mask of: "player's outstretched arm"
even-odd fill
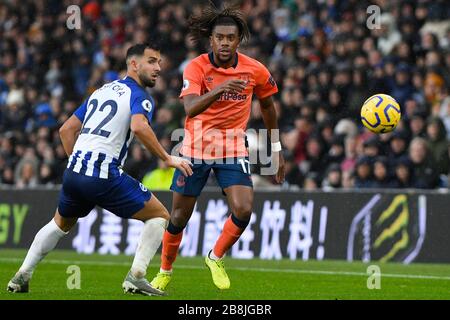
[[[77,116],[73,115],[68,119],[66,120],[59,130],[59,133],[63,147],[68,157],[72,154],[74,146],[82,126],[82,123]]]
[[[259,99],[261,110],[262,117],[265,125],[269,132],[269,136],[271,140],[273,153],[278,153],[279,165],[275,179],[277,183],[282,183],[285,178],[285,165],[284,158],[281,151],[281,144],[279,140],[279,135],[272,135],[272,130],[278,130],[277,116],[273,101],[272,96],[270,96],[265,98]]]
[[[236,93],[241,92],[245,89],[246,83],[245,81],[238,79],[232,79],[224,82],[209,92],[205,94],[200,96],[195,94],[189,94],[183,97],[184,106],[187,117],[194,117],[204,111],[213,103],[224,93]]]
[[[132,116],[130,128],[137,137],[151,153],[155,155],[166,163],[170,167],[178,168],[185,176],[192,175],[192,163],[185,159],[178,157],[169,155],[161,145],[158,140],[154,132],[148,122],[147,118],[142,114],[136,114]]]

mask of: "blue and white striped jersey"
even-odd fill
[[[150,123],[154,109],[154,102],[151,96],[134,80],[130,77],[126,77],[106,84],[94,92],[74,113],[83,124],[80,133],[68,162],[67,169],[82,174],[82,175],[107,179],[119,176],[122,172],[121,167],[124,163],[127,156],[129,146],[134,136],[130,129],[131,115],[136,114],[144,114]]]

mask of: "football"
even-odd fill
[[[367,99],[364,103],[361,109],[361,121],[366,128],[375,133],[385,133],[393,131],[396,127],[401,117],[401,111],[398,102],[392,97],[386,94],[375,94]]]

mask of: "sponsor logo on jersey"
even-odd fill
[[[228,93],[223,93],[218,100],[219,101],[230,101],[228,100],[239,101],[245,100],[247,99],[247,95],[246,94]]]

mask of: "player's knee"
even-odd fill
[[[174,226],[181,228],[184,228],[187,224],[187,219],[180,217],[173,217],[173,215],[170,219],[170,220]]]
[[[189,217],[185,214],[180,210],[174,209],[176,210],[173,210],[170,216],[170,220],[174,226],[184,228],[187,224]]]

